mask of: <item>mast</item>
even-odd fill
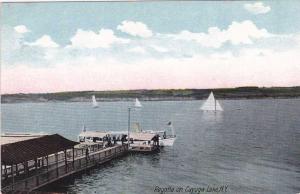
[[[130,114],[131,108],[128,108],[128,137],[127,135],[128,142],[128,146],[129,148],[130,136]]]
[[[171,125],[172,137],[175,137],[175,134],[174,129],[172,123]]]

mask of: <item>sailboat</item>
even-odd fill
[[[98,102],[97,102],[94,94],[92,97],[92,104],[93,108],[98,108]]]
[[[219,103],[218,100],[215,99],[213,92],[211,92],[208,98],[201,107],[200,109],[204,111],[223,111],[223,109]]]
[[[175,131],[173,125],[171,121],[167,124],[170,128],[172,133],[173,134],[168,136],[167,137],[166,132],[165,130],[163,137],[162,135],[162,139],[160,136],[160,146],[173,146],[174,143],[176,139]]]
[[[172,134],[171,135],[167,135],[167,130],[156,131],[152,130],[143,130],[143,132],[147,133],[158,134],[159,136],[159,145],[162,147],[169,146],[173,146],[174,143],[177,137],[176,136],[174,128],[172,123],[170,120],[167,125],[170,129]]]
[[[135,105],[134,106],[138,108],[142,107],[142,106],[139,100],[138,99],[137,97],[135,100]]]

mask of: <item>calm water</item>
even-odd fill
[[[144,106],[141,110],[132,112],[132,122],[140,122],[144,129],[164,129],[168,121],[172,121],[178,137],[175,145],[171,148],[163,148],[160,153],[152,155],[145,155],[141,154],[129,155],[111,162],[100,168],[92,170],[89,175],[85,174],[81,176],[46,189],[50,191],[64,191],[80,193],[154,193],[155,186],[165,187],[169,186],[180,187],[200,187],[228,185],[228,193],[300,193],[300,99],[266,99],[262,100],[222,100],[221,104],[225,111],[217,114],[198,111],[203,101],[141,102]],[[58,133],[76,141],[76,139],[84,124],[91,130],[127,130],[127,108],[132,102],[103,102],[98,109],[92,109],[90,103],[36,103],[6,104],[2,105],[2,130],[7,131],[21,131]]]

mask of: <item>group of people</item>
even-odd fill
[[[127,140],[127,135],[123,135],[120,137],[119,135],[118,137],[114,136],[111,137],[110,135],[105,135],[107,136],[103,137],[103,147],[111,147],[115,145],[116,143],[117,145],[117,141],[121,141],[122,142],[122,146]],[[89,160],[90,147],[87,147],[85,152],[87,160],[88,158]],[[93,142],[97,143],[97,139],[95,138],[93,138]]]

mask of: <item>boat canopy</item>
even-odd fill
[[[80,133],[79,136],[80,137],[97,137],[102,138],[110,134],[109,132],[92,131],[85,131],[84,133],[84,131]]]

